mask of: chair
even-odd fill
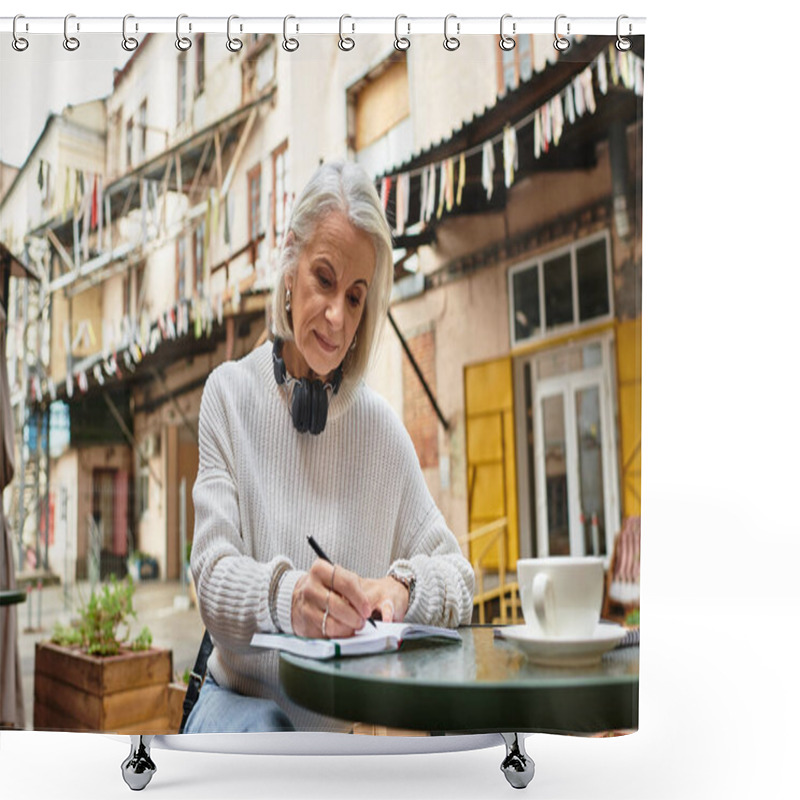
[[[506,624],[510,615],[513,624],[517,622],[519,610],[518,585],[516,581],[507,581],[506,540],[508,520],[505,516],[470,532],[466,535],[458,538],[459,546],[470,547],[472,564],[475,574],[476,583],[473,604],[478,610],[478,620],[480,624],[486,624],[486,610],[493,601],[499,602],[499,617],[492,620],[493,623]],[[485,589],[484,580],[489,571],[484,563],[488,556],[495,551],[497,556],[497,585],[491,588]]]
[[[640,534],[641,520],[639,516],[632,516],[625,519],[622,529],[615,538],[610,566],[606,578],[603,607],[601,616],[605,619],[624,622],[633,611],[639,611],[640,564]]]

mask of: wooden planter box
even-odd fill
[[[173,682],[168,685],[168,699],[169,721],[170,733],[178,733],[183,715],[183,704],[186,696],[187,686],[182,683]]]
[[[76,648],[66,647],[47,642],[38,642],[35,651],[34,726],[37,730],[92,731],[126,734],[170,733],[168,686],[172,676],[172,651],[155,648],[142,652],[122,651],[119,655],[104,657],[87,655]]]

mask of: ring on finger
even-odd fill
[[[322,634],[323,638],[327,638],[326,625],[330,610],[329,609],[329,604],[331,592],[329,588],[326,597],[326,601],[325,608],[322,621]]]
[[[330,589],[334,591],[334,585],[336,566],[334,563],[331,575],[331,580]]]

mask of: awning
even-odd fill
[[[642,97],[622,84],[609,84],[602,96],[596,91],[597,105],[593,113],[586,113],[564,128],[558,146],[552,146],[538,157],[534,157],[534,124],[525,124],[533,111],[545,105],[562,92],[599,57],[605,58],[614,51],[615,37],[591,36],[575,43],[554,62],[463,124],[447,138],[421,151],[402,163],[387,169],[377,180],[378,187],[386,179],[393,180],[404,172],[410,175],[408,226],[420,219],[420,206],[422,174],[432,166],[436,167],[448,159],[465,154],[466,179],[461,204],[444,213],[440,219],[435,215],[427,221],[428,229],[456,214],[485,213],[505,208],[508,193],[503,180],[502,137],[507,124],[517,128],[518,167],[515,171],[516,181],[534,172],[572,170],[593,167],[596,160],[595,144],[607,138],[611,123],[631,124],[642,117]],[[490,200],[481,182],[482,164],[482,145],[490,141],[494,143],[495,161],[494,190]],[[644,36],[632,37],[632,53],[644,60]],[[395,225],[394,182],[386,209],[390,224]]]

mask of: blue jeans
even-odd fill
[[[186,722],[184,733],[232,733],[293,731],[294,727],[282,709],[272,700],[242,695],[220,687],[208,672],[198,698]]]

